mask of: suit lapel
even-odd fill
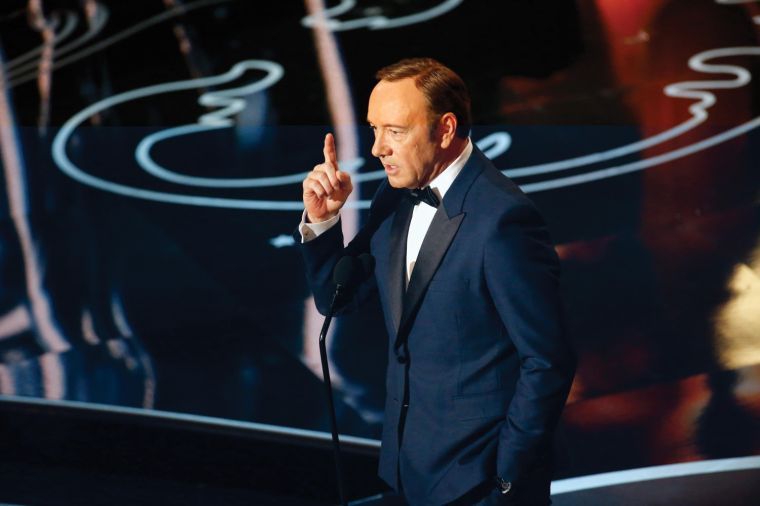
[[[403,340],[407,323],[412,321],[431,280],[456,234],[465,215],[462,213],[452,218],[448,217],[443,206],[439,207],[426,234],[415,264],[410,281],[403,300],[403,306],[395,346],[398,348]]]
[[[392,224],[390,242],[388,278],[389,294],[389,301],[394,327],[398,331],[402,315],[405,288],[406,266],[405,267],[407,238],[414,204],[408,199],[402,198],[398,205]]]
[[[405,272],[406,238],[409,228],[412,206],[408,199],[403,199],[408,207],[403,235],[393,234],[391,256],[391,303],[397,331],[394,347],[397,353],[407,336],[428,286],[455,236],[465,215],[463,211],[465,198],[472,185],[488,163],[487,159],[477,147],[473,145],[473,151],[468,161],[447,192],[435,215],[423,241],[406,293],[403,288]],[[400,228],[394,220],[394,230]],[[395,218],[399,221],[401,213],[400,211]]]

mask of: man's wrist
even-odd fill
[[[306,211],[304,210],[300,224],[298,229],[301,235],[301,242],[305,243],[315,239],[335,226],[339,221],[339,213],[338,213],[324,221],[316,222],[311,222]]]
[[[328,221],[333,218],[339,214],[337,212],[318,217],[313,217],[306,211],[305,218],[305,222],[308,223],[315,224],[322,223]]]

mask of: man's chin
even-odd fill
[[[398,178],[388,175],[388,181],[391,187],[396,188],[394,189],[410,188],[414,188],[409,186],[409,184]]]

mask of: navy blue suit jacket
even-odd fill
[[[320,312],[327,312],[333,289],[331,275],[334,264],[344,255],[371,252],[377,261],[374,282],[366,283],[344,311],[360,303],[369,290],[378,289],[390,341],[387,376],[387,393],[379,470],[380,477],[398,491],[400,483],[411,504],[444,504],[497,475],[520,486],[551,454],[552,434],[568,394],[574,372],[575,356],[563,330],[558,281],[559,263],[542,218],[523,192],[476,148],[445,195],[424,240],[409,283],[405,290],[406,239],[412,205],[404,190],[392,189],[385,180],[374,197],[367,223],[345,249],[340,225],[335,226],[315,239],[301,245],[310,285]]]

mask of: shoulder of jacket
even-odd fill
[[[532,214],[538,212],[532,200],[521,190],[519,186],[493,166],[488,166],[482,172],[473,186],[468,196],[469,202],[467,207],[483,210],[495,218],[509,214]]]

